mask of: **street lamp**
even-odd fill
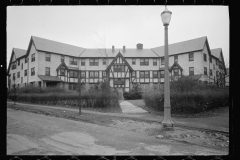
[[[164,128],[173,129],[173,123],[171,119],[171,112],[170,97],[170,93],[169,76],[169,63],[168,46],[168,26],[170,22],[171,18],[172,11],[171,13],[165,6],[165,10],[161,13],[161,17],[163,24],[165,27],[165,44],[164,49],[165,55],[164,57],[165,61],[164,84],[164,119],[162,123]]]

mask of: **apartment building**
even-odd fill
[[[138,43],[135,48],[128,48],[124,46],[121,48],[115,48],[113,45],[112,48],[92,49],[88,49],[54,41],[34,36],[32,36],[29,43],[27,50],[13,48],[8,70],[9,78],[8,84],[11,86],[15,83],[17,87],[22,87],[30,84],[41,87],[45,87],[57,85],[70,90],[75,90],[78,82],[84,83],[86,88],[88,88],[102,81],[107,80],[109,81],[111,86],[128,92],[136,83],[140,83],[143,90],[149,89],[153,86],[164,82],[164,46],[162,46],[150,49],[144,49],[143,44]],[[189,76],[197,80],[212,83],[216,80],[216,76],[222,74],[226,74],[225,66],[222,51],[221,49],[210,50],[207,38],[206,36],[169,45],[169,62],[170,80],[176,80],[182,76]]]

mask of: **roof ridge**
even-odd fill
[[[53,42],[62,44],[71,46],[78,47],[83,49],[87,49],[85,48],[74,45],[62,42],[57,41],[44,38],[35,36],[30,36],[33,38],[38,38],[43,40],[52,41]]]

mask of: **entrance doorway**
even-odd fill
[[[59,82],[46,82],[46,87],[56,87],[57,86]]]

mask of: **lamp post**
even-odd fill
[[[165,62],[164,82],[164,119],[162,123],[164,128],[173,129],[173,123],[171,119],[171,112],[170,97],[170,93],[169,76],[169,63],[168,46],[168,26],[170,22],[171,18],[172,11],[171,13],[165,6],[165,10],[161,13],[161,17],[163,24],[165,27],[165,43],[164,50],[165,54],[164,58]]]

